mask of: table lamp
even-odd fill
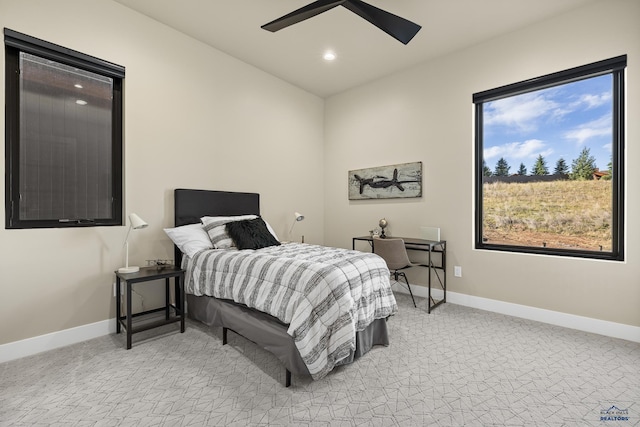
[[[118,272],[123,273],[133,273],[139,271],[139,266],[129,266],[129,247],[128,240],[131,229],[132,230],[145,228],[149,225],[136,214],[134,213],[129,215],[129,220],[130,224],[125,241],[126,255],[126,262],[125,267],[118,268]]]
[[[296,223],[300,221],[304,220],[305,216],[298,212],[294,212],[294,215],[295,219],[290,229],[289,235],[291,236],[293,229]]]

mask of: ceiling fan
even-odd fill
[[[383,10],[359,0],[344,0],[340,1],[318,0],[290,13],[261,26],[263,29],[274,32],[302,21],[327,11],[338,6],[342,6],[363,18],[406,45],[415,35],[421,28],[421,26],[391,13]]]

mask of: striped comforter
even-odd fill
[[[207,250],[198,252],[186,264],[185,291],[198,296],[206,295],[235,301],[269,314],[289,325],[288,332],[294,339],[300,354],[314,379],[322,378],[339,362],[355,350],[355,331],[361,331],[373,321],[394,314],[398,309],[390,287],[389,271],[383,259],[370,253],[298,243],[290,243],[282,245],[255,250]]]

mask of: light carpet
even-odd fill
[[[397,294],[399,313],[389,320],[391,346],[377,347],[351,365],[338,368],[320,381],[294,375],[291,388],[284,388],[285,371],[278,361],[269,353],[241,337],[229,332],[229,345],[222,347],[220,328],[210,329],[189,320],[185,334],[179,334],[178,323],[134,335],[132,350],[124,350],[125,334],[107,336],[37,355],[0,364],[0,426],[275,426],[279,425],[316,426],[640,426],[640,344],[446,303],[427,315],[425,299],[419,300],[419,309],[414,309],[409,295]]]

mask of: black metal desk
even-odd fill
[[[428,263],[419,265],[428,268],[428,313],[441,304],[446,302],[446,240],[436,241],[416,238],[395,236],[387,236],[390,238],[398,238],[403,239],[405,246],[408,250],[415,250],[428,252]],[[437,301],[433,298],[431,293],[432,287],[432,272],[434,272],[438,282],[443,292],[443,298]],[[356,241],[365,241],[369,243],[372,251],[375,239],[370,236],[352,237],[352,249],[355,249]],[[440,253],[440,264],[435,264],[431,254]],[[438,274],[438,270],[442,270],[442,277]]]
[[[126,330],[127,334],[127,349],[130,349],[132,345],[132,334],[160,326],[175,322],[180,322],[181,326],[181,333],[185,332],[185,316],[184,303],[185,299],[184,290],[184,277],[185,271],[175,266],[154,266],[152,267],[141,267],[138,272],[130,273],[121,273],[115,270],[116,278],[116,333],[120,333],[123,326]],[[131,301],[132,289],[133,284],[142,282],[158,280],[165,279],[165,306],[157,309],[135,314],[132,314],[132,305]],[[134,327],[132,321],[133,317],[139,316],[160,311],[165,311],[164,319],[157,320]],[[121,313],[121,281],[124,281],[126,285],[126,317]],[[170,278],[175,278],[176,286],[175,305],[170,304]],[[171,316],[171,307],[175,312],[175,316]]]

